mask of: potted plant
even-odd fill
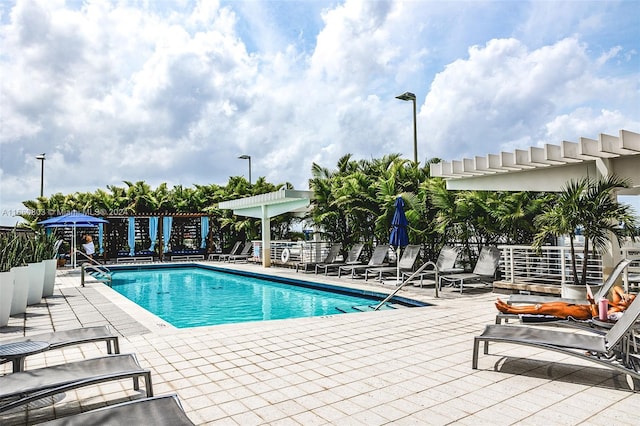
[[[43,232],[39,236],[40,243],[43,256],[43,262],[45,267],[42,297],[48,297],[53,295],[57,265],[57,249],[59,245],[57,235],[54,233],[47,234]]]
[[[16,232],[0,233],[0,293],[2,296],[0,299],[0,327],[7,326],[11,312],[11,307],[14,290],[14,271],[11,270],[12,266],[15,261],[15,248]]]
[[[25,259],[28,266],[29,282],[29,288],[27,301],[27,305],[37,304],[41,302],[43,292],[45,275],[45,264],[43,263],[45,250],[44,245],[37,236],[28,236],[26,243],[27,248],[25,252]]]
[[[5,292],[3,288],[3,300],[10,300],[10,315],[23,314],[26,310],[29,284],[28,279],[27,267],[25,263],[25,258],[26,236],[17,232],[15,228],[12,232],[5,234],[1,244],[2,260],[2,271],[8,271],[11,273],[3,277],[3,283],[8,283],[3,286],[8,288],[10,282],[13,284],[13,288],[11,297],[4,297]]]
[[[571,257],[570,262],[572,278],[571,282],[563,283],[563,297],[583,298],[585,294],[585,289],[587,282],[587,270],[589,255],[591,250],[598,253],[607,249],[612,238],[616,238],[620,242],[623,236],[635,233],[636,222],[631,210],[630,206],[618,203],[615,197],[615,191],[629,187],[629,181],[613,176],[594,180],[587,177],[576,181],[571,181],[563,188],[556,201],[540,215],[535,218],[534,222],[538,230],[533,245],[539,248],[547,240],[549,236],[558,237],[565,235],[569,236]],[[582,270],[578,273],[575,239],[579,229],[584,238]],[[579,291],[577,295],[570,291]]]

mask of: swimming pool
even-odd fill
[[[370,305],[375,306],[386,294],[360,291],[340,287],[250,273],[224,270],[206,266],[189,265],[174,267],[162,266],[113,268],[112,281],[113,289],[135,303],[178,328],[183,328],[231,323],[317,316],[364,311]],[[411,306],[424,306],[425,304],[398,298],[393,302]]]

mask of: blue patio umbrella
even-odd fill
[[[95,227],[102,223],[107,223],[109,221],[74,211],[73,212],[51,218],[38,222],[40,224],[45,226],[45,228],[56,227],[72,227],[73,231],[73,237],[71,242],[72,248],[72,262],[74,269],[76,265],[76,248],[75,243],[76,229],[80,227]]]
[[[396,198],[395,205],[395,209],[391,224],[392,228],[389,243],[392,246],[396,248],[397,254],[397,259],[396,261],[398,266],[397,277],[397,283],[400,279],[399,263],[401,247],[405,247],[409,244],[408,231],[407,232],[408,222],[404,210],[404,202],[401,196]]]

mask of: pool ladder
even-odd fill
[[[110,287],[112,286],[112,279],[111,272],[108,267],[93,259],[89,259],[92,263],[89,265],[81,264],[81,286],[84,287],[85,285],[85,273],[87,272],[93,277],[97,280],[102,282],[106,284]]]

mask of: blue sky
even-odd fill
[[[16,223],[10,211],[23,208],[21,202],[39,195],[40,164],[34,156],[45,151],[45,194],[90,191],[141,179],[152,185],[225,184],[231,175],[247,175],[247,163],[236,158],[242,154],[252,155],[253,177],[264,176],[273,183],[291,182],[297,189],[306,189],[313,161],[331,169],[342,155],[350,153],[356,158],[377,158],[393,152],[412,159],[412,116],[410,104],[394,98],[407,90],[416,94],[418,105],[418,149],[420,162],[435,157],[451,160],[588,137],[596,139],[601,132],[616,135],[621,128],[640,133],[640,2],[636,1],[256,1],[101,1],[23,0],[0,2],[0,155],[0,225]]]

